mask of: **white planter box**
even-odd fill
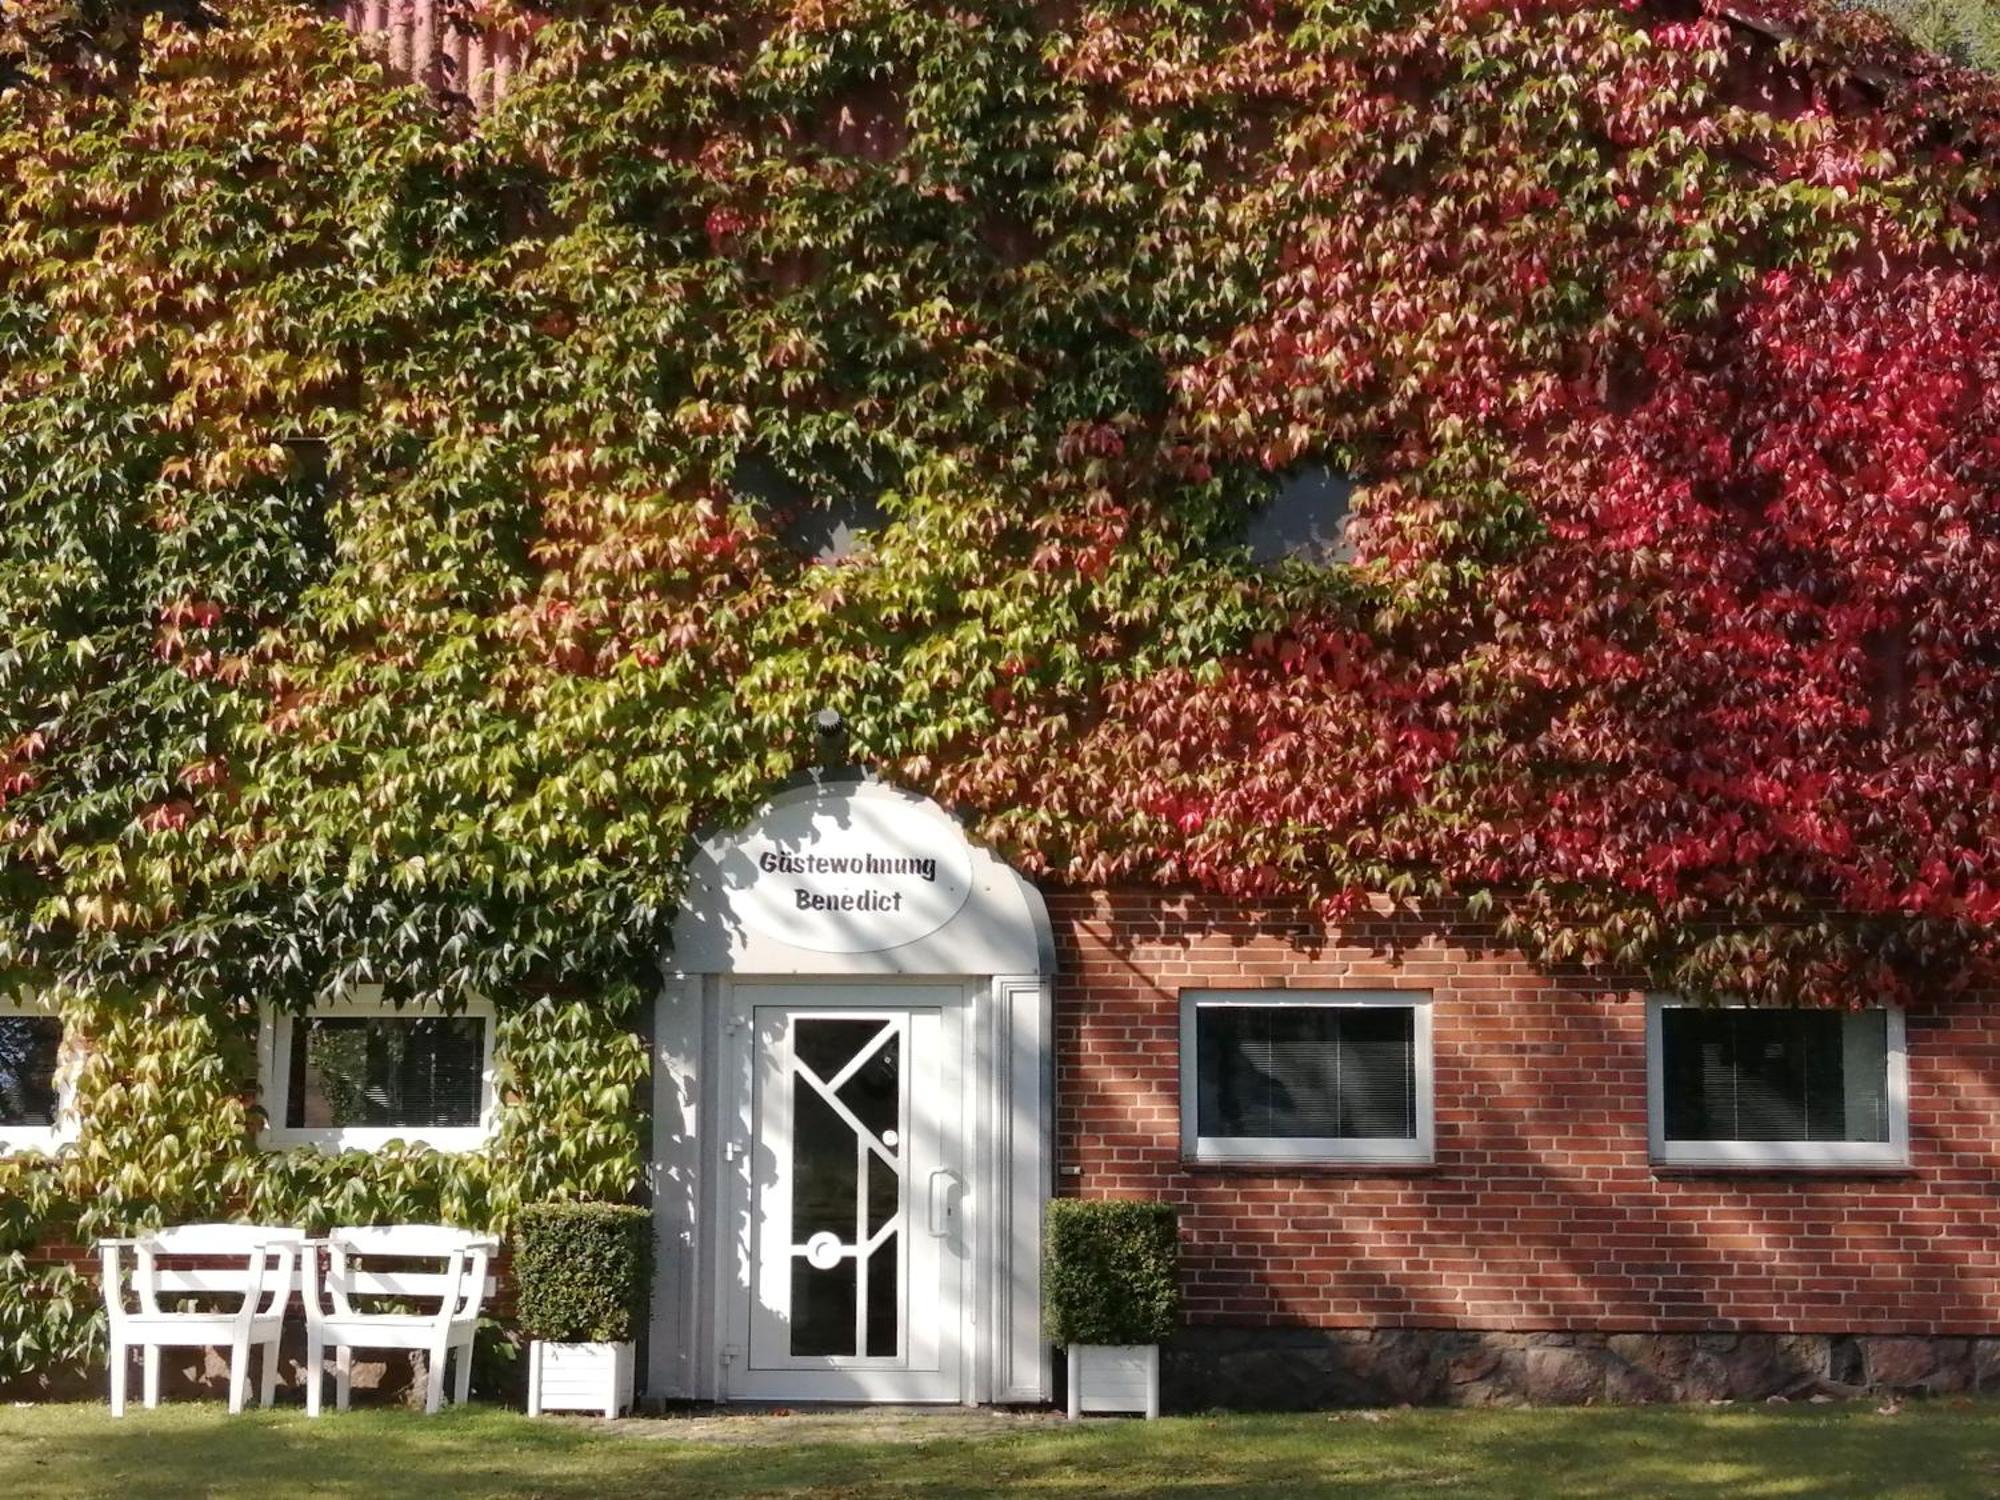
[[[1159,1349],[1156,1344],[1123,1346],[1080,1345],[1068,1347],[1068,1416],[1074,1419],[1091,1412],[1139,1412],[1149,1419],[1159,1417]]]
[[[632,1342],[550,1343],[537,1340],[531,1343],[528,1391],[528,1415],[539,1416],[544,1410],[591,1411],[612,1419],[632,1407],[634,1384],[634,1346]]]

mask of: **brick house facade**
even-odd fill
[[[967,1343],[992,1370],[913,1399],[1046,1400],[1053,1393],[1031,1287],[1044,1195],[1162,1199],[1180,1207],[1186,1322],[1164,1356],[1168,1408],[1760,1398],[1865,1389],[1968,1390],[2000,1383],[2000,1178],[1991,1144],[2000,1133],[2000,1004],[1980,995],[1904,1015],[1908,1158],[1901,1165],[1728,1168],[1663,1164],[1652,1125],[1647,996],[1636,987],[1547,972],[1504,946],[1489,927],[1439,912],[1377,913],[1332,929],[1300,913],[1149,890],[1037,892],[971,845],[973,911],[1011,887],[1022,904],[975,935],[989,945],[1044,923],[1045,940],[881,972],[867,948],[845,962],[709,935],[740,961],[734,970],[698,976],[701,923],[681,930],[660,1004],[652,1135],[663,1276],[656,1289],[649,1386],[654,1398],[762,1399],[735,1386],[727,1307],[748,1304],[723,1251],[742,1220],[724,1211],[742,1153],[728,1117],[740,1106],[756,1141],[785,1149],[786,1126],[765,1124],[730,1053],[773,1067],[787,1045],[769,1017],[799,1028],[962,1005],[969,1073],[1011,1005],[1015,1057],[1046,1062],[1047,1093],[1020,1092],[1033,1067],[1003,1069],[954,1095],[965,1132],[955,1158],[976,1228],[940,1227],[966,1247]],[[1189,1009],[1193,996],[1263,1007],[1364,995],[1400,1010],[1405,997],[1429,1011],[1417,1042],[1424,1159],[1395,1162],[1210,1161],[1190,1139]],[[977,1331],[986,1285],[1018,1289],[1007,1350]],[[1020,1155],[1013,1165],[974,1115],[986,1091],[1015,1117]],[[805,792],[805,809],[911,801],[879,786]],[[88,1253],[45,1245],[35,1258],[92,1270]],[[96,1376],[16,1390],[17,1395],[87,1392]],[[922,807],[906,848],[944,825]],[[923,1222],[923,1172],[913,1171],[908,1210]],[[409,1372],[394,1364],[367,1378],[400,1389]],[[1019,1215],[1013,1237],[989,1216],[1009,1201]],[[865,1389],[839,1399],[909,1399]],[[790,1142],[802,1173],[811,1145]]]
[[[1914,1009],[1897,1021],[1907,1157],[1893,1164],[1683,1165],[1659,1160],[1650,1000],[1638,984],[1552,973],[1503,945],[1491,928],[1449,913],[1379,914],[1332,929],[1301,914],[1155,890],[1043,890],[1054,953],[1044,968],[1025,934],[1004,959],[800,967],[798,952],[725,953],[699,972],[676,973],[688,944],[674,943],[657,1022],[686,1021],[689,1051],[656,1054],[653,1179],[668,1243],[708,1246],[668,1261],[652,1363],[655,1394],[709,1396],[744,1363],[725,1323],[761,1337],[755,1286],[719,1287],[732,1221],[720,1209],[745,1141],[698,1138],[693,1120],[735,1109],[754,1119],[749,1066],[724,1077],[723,1040],[758,1026],[750,991],[813,974],[833,991],[865,979],[960,981],[968,1037],[989,1009],[1015,1004],[1026,1026],[1036,982],[1050,998],[1051,1135],[1045,1159],[1024,1147],[1016,1174],[967,1111],[958,1158],[979,1212],[1042,1181],[1058,1195],[1161,1198],[1181,1207],[1187,1328],[1166,1352],[1171,1406],[1758,1398],[1860,1388],[1963,1390],[2000,1383],[2000,994]],[[1404,994],[1426,1001],[1424,1160],[1340,1162],[1204,1161],[1190,1147],[1189,996],[1223,992]],[[490,105],[516,77],[523,41],[459,28],[435,0],[353,0],[346,21],[379,41],[387,66],[473,106]],[[1040,1400],[1031,1297],[1010,1309],[1027,1349],[981,1352],[913,1398],[891,1385],[864,1399]],[[975,1304],[1033,1257],[1035,1236],[980,1220]],[[689,1065],[687,1125],[660,1108],[677,1085],[671,1066]],[[872,1001],[886,1016],[952,1007],[893,998],[885,981]],[[951,1304],[972,1348],[1000,1320]],[[978,1083],[1000,1113],[1020,1079],[996,1075]],[[663,1185],[699,1180],[680,1219],[665,1206]],[[913,1165],[907,1211],[938,1213]],[[88,1270],[88,1256],[54,1246],[36,1254]],[[806,1150],[782,1132],[748,1142]],[[701,1348],[676,1367],[661,1349]],[[795,994],[793,1026],[815,1023]]]
[[[1992,1143],[2000,1137],[2000,1007],[1990,995],[1908,1015],[1910,1161],[1902,1170],[1718,1170],[1656,1166],[1649,1158],[1644,994],[1550,977],[1473,923],[1382,916],[1331,931],[1293,916],[1147,892],[1063,892],[1049,899],[1061,960],[1056,992],[1059,1192],[1164,1198],[1182,1205],[1189,1336],[1169,1357],[1170,1382],[1183,1405],[1219,1401],[1312,1405],[1325,1401],[1757,1397],[1836,1384],[1960,1389],[2000,1379],[2000,1184]],[[1180,1133],[1180,992],[1241,987],[1406,990],[1430,994],[1434,1016],[1436,1159],[1430,1165],[1265,1169],[1187,1161]]]

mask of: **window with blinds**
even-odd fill
[[[1709,1008],[1656,1003],[1648,1035],[1654,1051],[1652,1113],[1655,1156],[1663,1160],[1722,1165],[1896,1164],[1906,1153],[1902,1017],[1890,1010],[1837,1011],[1810,1009]]]
[[[292,1026],[286,1125],[292,1129],[361,1126],[421,1128],[478,1126],[482,1116],[486,1020],[475,1017],[315,1017]]]
[[[1428,1159],[1430,1146],[1428,1002],[1408,996],[1347,996],[1339,992],[1311,992],[1274,999],[1198,994],[1186,998],[1183,1031],[1183,1130],[1197,1159],[1384,1161]]]

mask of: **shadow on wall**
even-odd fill
[[[753,813],[749,823],[696,830],[688,893],[675,915],[674,934],[663,960],[671,967],[680,949],[720,955],[752,936],[738,913],[738,898],[759,884],[760,871],[743,840],[746,830],[759,829],[772,801],[810,791],[815,828],[781,837],[763,837],[768,851],[797,857],[811,850],[822,819],[838,832],[853,833],[857,827],[852,796],[856,788],[892,789],[889,784],[862,774],[810,770],[792,776]],[[865,951],[869,945],[870,920],[862,913],[820,912],[822,922],[839,930],[845,952]],[[697,888],[702,881],[712,882],[713,889],[705,892]]]
[[[1365,922],[1331,935],[1298,920],[1217,922],[1169,905],[1158,917],[1117,914],[1115,948],[1090,955],[1124,970],[1110,1000],[1059,987],[1064,1159],[1117,1181],[1108,1191],[1166,1197],[1182,1204],[1186,1283],[1195,1322],[1165,1353],[1170,1409],[1751,1399],[1875,1388],[1944,1392],[2000,1388],[2000,1340],[1963,1332],[1990,1324],[2000,1287],[1989,1261],[1992,1085],[1954,1061],[1984,1048],[1993,1026],[1979,1011],[1912,1017],[1912,1172],[1895,1174],[1657,1174],[1648,1161],[1643,1010],[1637,994],[1535,970],[1490,937],[1437,919],[1427,928],[1465,960],[1430,984],[1419,962],[1398,983],[1436,993],[1437,1160],[1433,1168],[1271,1172],[1183,1168],[1179,1155],[1179,1062],[1172,1044],[1180,984],[1202,985],[1200,950],[1275,950],[1271,934],[1325,970],[1267,982],[1343,984],[1343,948],[1376,986],[1384,964],[1422,958],[1421,946]],[[1074,983],[1081,970],[1071,930],[1063,967]],[[1168,1055],[1132,1068],[1137,1050],[1157,1046]],[[1179,948],[1180,964],[1150,951]]]

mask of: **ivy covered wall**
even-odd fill
[[[691,832],[737,819],[812,758],[811,713],[838,707],[863,761],[942,800],[1044,882],[1192,886],[1339,915],[1372,894],[1489,909],[1538,958],[1641,970],[1687,993],[1822,1003],[1966,984],[1992,962],[2000,894],[2000,304],[1995,86],[1897,49],[1878,21],[1786,6],[1753,29],[1679,3],[1003,4],[962,11],[902,0],[487,7],[478,19],[534,39],[508,97],[474,118],[399,83],[331,17],[277,0],[214,8],[13,6],[0,37],[0,982],[60,1006],[78,1040],[82,1138],[58,1157],[0,1160],[0,1375],[58,1364],[86,1347],[93,1294],[33,1250],[156,1219],[245,1212],[301,1221],[438,1215],[496,1223],[536,1196],[625,1194],[639,1178],[637,1006],[650,991]],[[365,980],[409,1002],[490,995],[504,1008],[505,1106],[497,1145],[473,1156],[262,1153],[248,1047],[260,1006],[295,1006]],[[1277,484],[1306,464],[1357,476],[1354,565],[1253,565],[1242,539]],[[796,538],[856,503],[885,517],[851,559],[820,562]]]

